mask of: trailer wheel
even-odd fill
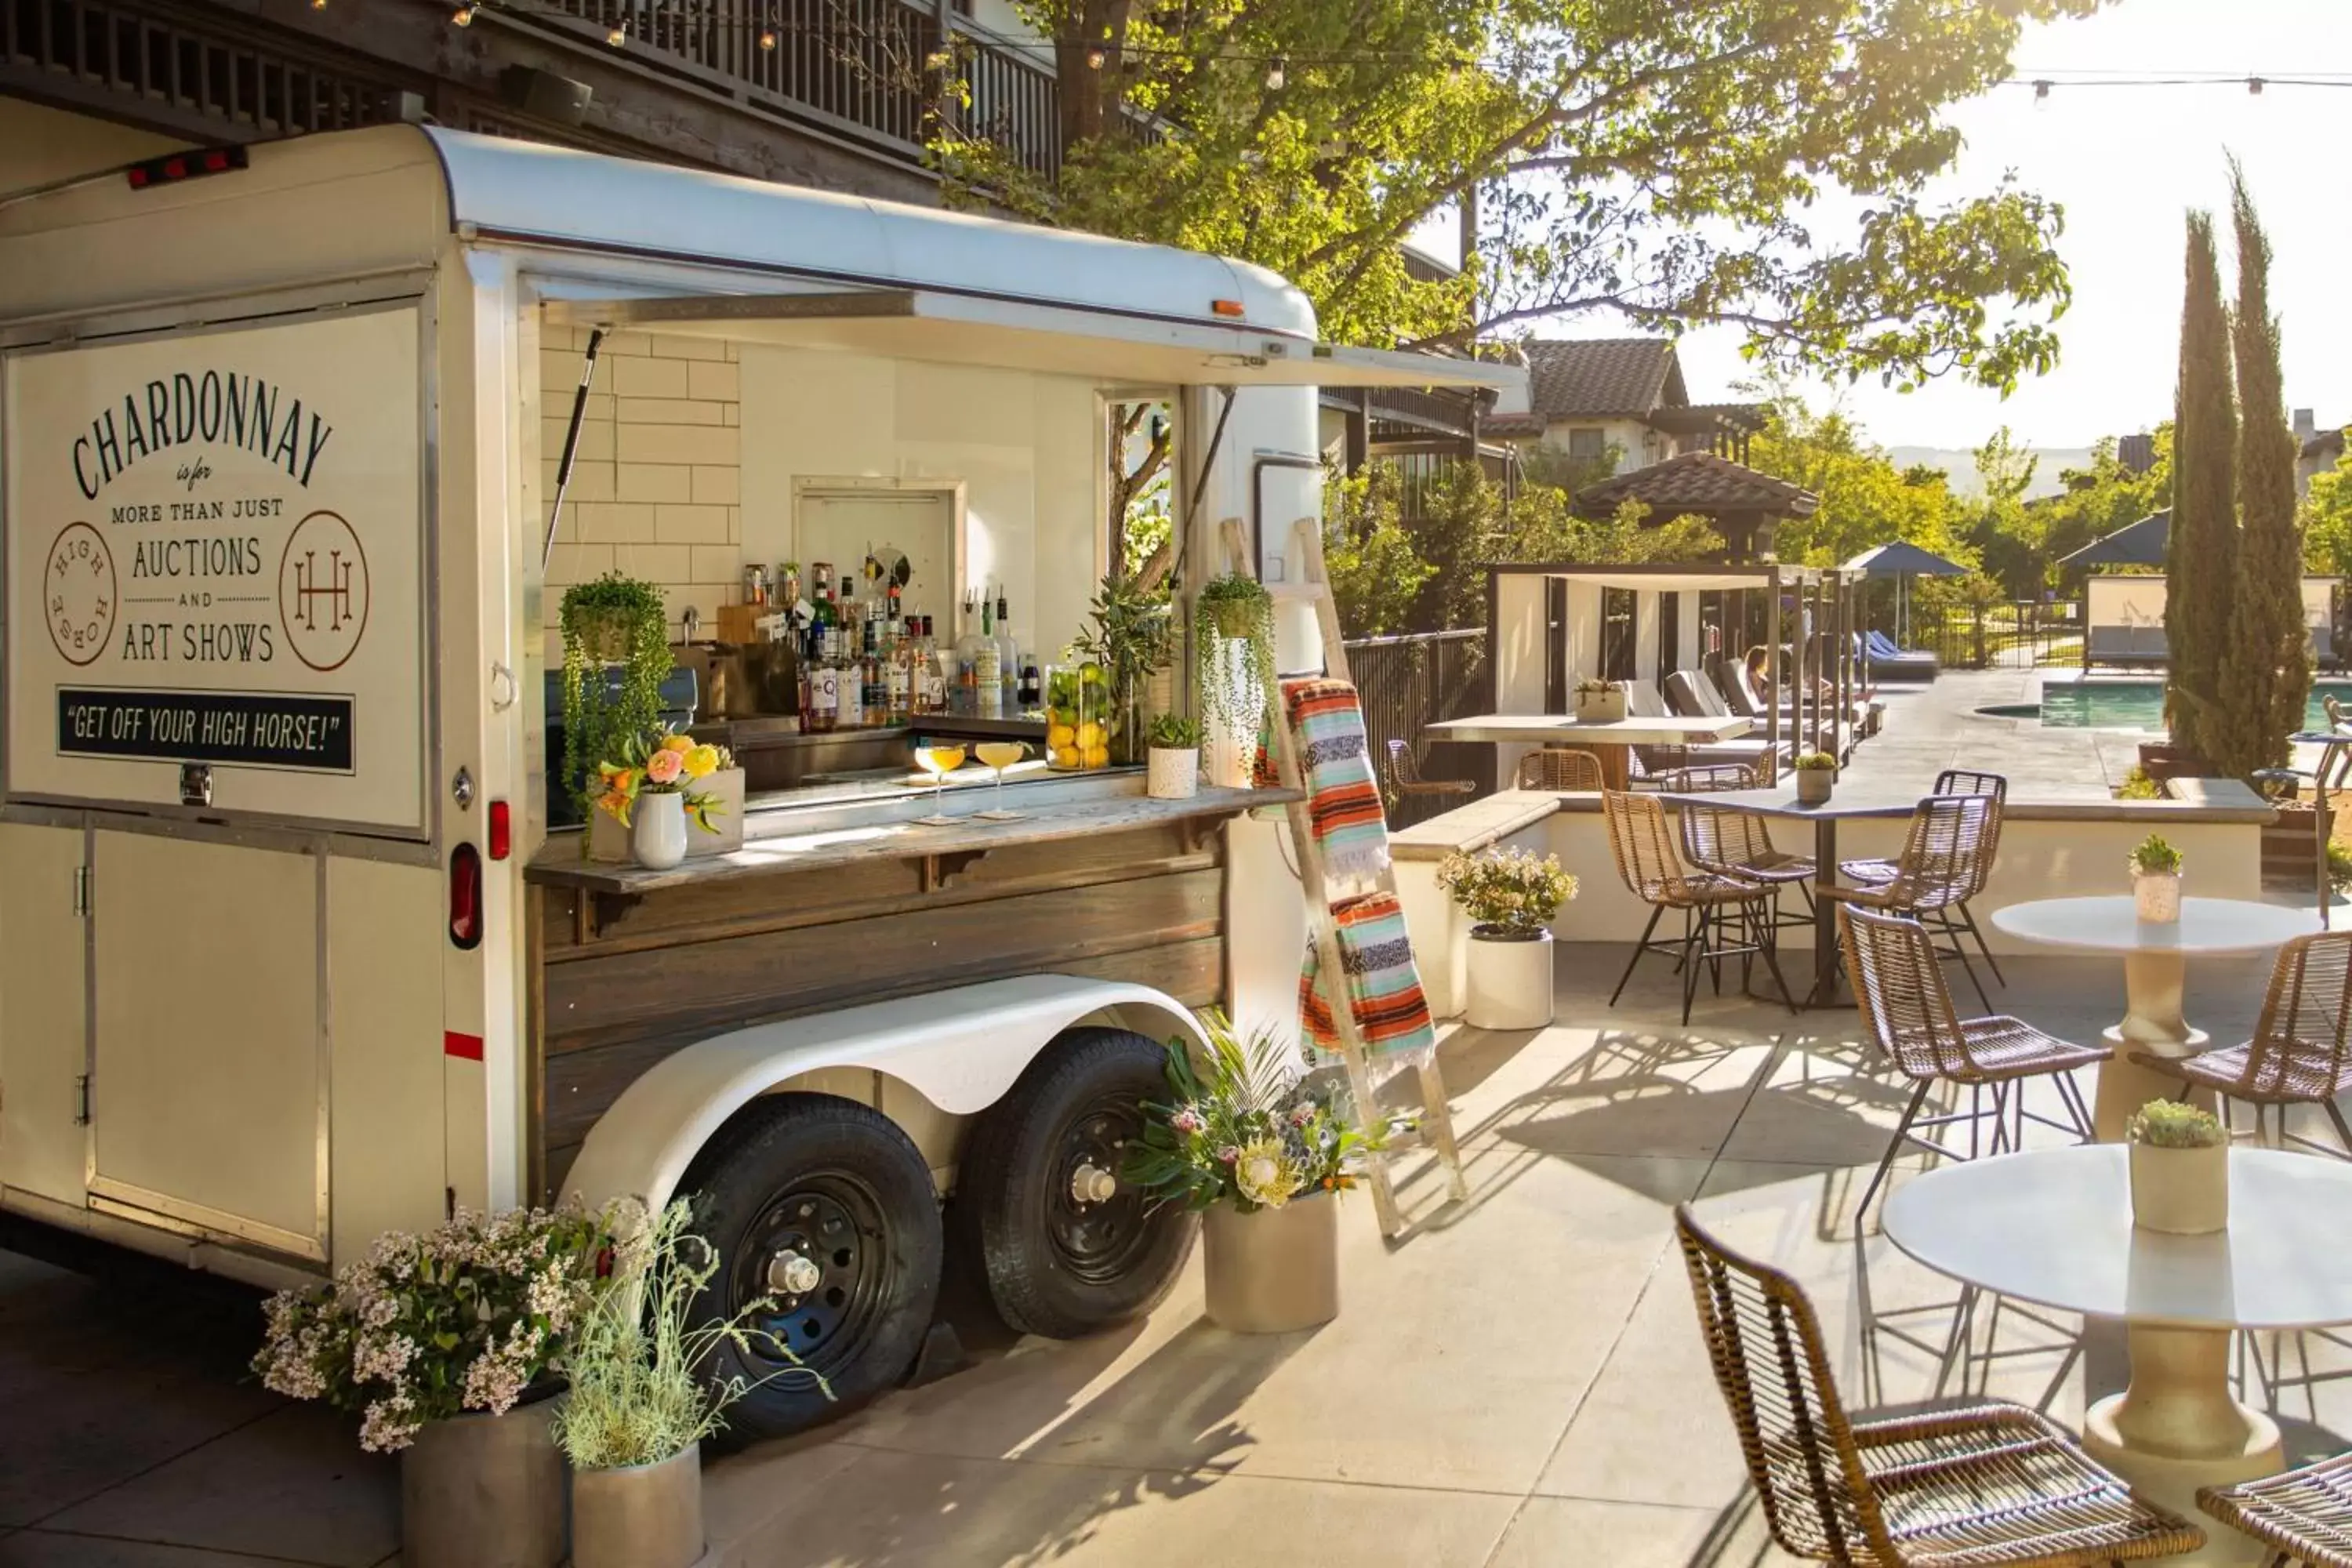
[[[751,1352],[721,1343],[708,1367],[714,1382],[739,1376],[756,1386],[728,1413],[730,1428],[755,1436],[788,1436],[845,1412],[897,1384],[911,1364],[931,1321],[939,1292],[943,1244],[937,1195],[926,1162],[904,1132],[886,1117],[860,1104],[827,1096],[787,1093],[754,1100],[697,1158],[683,1186],[694,1194],[696,1224],[720,1258],[720,1269],[694,1303],[691,1321],[730,1317],[764,1297],[777,1305],[749,1321],[758,1331]],[[833,1398],[772,1349],[784,1345],[808,1372],[823,1375]]]
[[[1142,1315],[1169,1292],[1189,1254],[1198,1227],[1196,1218],[1175,1205],[1154,1206],[1118,1175],[1128,1152],[1142,1132],[1144,1101],[1166,1095],[1164,1047],[1146,1037],[1122,1029],[1087,1026],[1066,1031],[1031,1063],[1010,1093],[978,1120],[963,1152],[953,1205],[961,1243],[979,1258],[999,1314],[1016,1330],[1058,1339],[1081,1336]]]

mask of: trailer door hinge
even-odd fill
[[[77,1075],[75,1081],[77,1095],[77,1112],[74,1120],[77,1126],[89,1126],[91,1121],[91,1082],[89,1075]]]
[[[87,864],[74,868],[71,912],[77,917],[88,917],[91,910],[91,884],[90,868]]]

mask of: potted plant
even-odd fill
[[[2129,1186],[2135,1225],[2167,1234],[2197,1235],[2226,1230],[2229,1217],[2228,1131],[2214,1114],[2183,1103],[2159,1100],[2146,1103],[2127,1125]]]
[[[2132,874],[2137,917],[2141,921],[2155,923],[2177,923],[2179,915],[2182,859],[2180,853],[2159,836],[2151,834],[2132,850],[2129,860]]]
[[[595,764],[615,753],[625,738],[656,727],[661,717],[660,687],[673,667],[659,589],[643,582],[609,573],[596,581],[566,589],[559,614],[563,652],[562,697],[565,787],[583,825],[592,819],[594,802],[601,792]]]
[[[1124,1173],[1160,1203],[1180,1203],[1203,1215],[1206,1308],[1211,1320],[1234,1332],[1274,1333],[1315,1327],[1336,1317],[1339,1306],[1335,1194],[1353,1185],[1360,1163],[1380,1142],[1336,1109],[1329,1093],[1307,1082],[1292,1037],[1263,1026],[1243,1041],[1221,1014],[1204,1010],[1200,1018],[1208,1050],[1199,1065],[1184,1041],[1172,1041],[1166,1056],[1170,1102],[1147,1105],[1147,1126]]]
[[[723,808],[719,797],[698,784],[718,771],[724,755],[720,748],[697,743],[689,736],[656,731],[633,735],[625,742],[618,761],[601,762],[596,769],[604,789],[595,804],[629,830],[633,857],[641,867],[664,870],[678,865],[687,854],[688,820],[704,835],[718,834],[717,817]]]
[[[1536,1029],[1549,1026],[1554,1015],[1553,938],[1549,924],[1561,905],[1577,895],[1578,879],[1562,869],[1556,856],[1537,857],[1526,850],[1488,848],[1474,855],[1455,852],[1439,862],[1436,883],[1472,921],[1467,955],[1465,1019],[1471,1026],[1490,1029]]]
[[[1581,723],[1609,723],[1623,721],[1627,712],[1627,694],[1624,686],[1613,681],[1588,679],[1579,680],[1574,689],[1574,709],[1576,720]]]
[[[694,1326],[688,1321],[691,1304],[720,1267],[717,1252],[688,1230],[689,1205],[681,1198],[649,1223],[641,1209],[620,1222],[613,1273],[580,1321],[567,1362],[570,1393],[555,1414],[552,1435],[572,1468],[572,1568],[687,1568],[704,1553],[698,1443],[723,1427],[725,1408],[755,1386],[738,1375],[714,1384],[703,1373],[705,1359],[722,1342],[748,1351],[754,1336],[763,1342],[761,1353],[792,1363],[775,1375],[818,1376],[798,1368],[788,1349],[746,1321],[774,1310],[772,1300],[754,1300],[731,1320]]]
[[[1172,713],[1161,713],[1153,720],[1149,735],[1147,793],[1151,799],[1191,799],[1197,792],[1200,765],[1201,728],[1197,722]]]
[[[1799,754],[1794,760],[1796,798],[1801,804],[1816,805],[1825,804],[1831,799],[1838,765],[1834,756],[1821,751]]]
[[[267,1388],[293,1399],[320,1399],[361,1415],[360,1442],[369,1451],[401,1453],[404,1561],[417,1568],[550,1568],[565,1555],[564,1471],[551,1427],[571,1335],[593,1298],[600,1260],[610,1258],[613,1233],[607,1216],[567,1208],[483,1215],[462,1210],[429,1234],[389,1233],[379,1238],[365,1260],[344,1268],[331,1286],[279,1293],[266,1305],[267,1333],[252,1364]]]
[[[1258,738],[1276,691],[1273,599],[1264,584],[1237,572],[1215,578],[1203,585],[1196,597],[1192,626],[1198,705],[1208,749],[1212,782],[1224,787],[1249,788]]]
[[[680,816],[699,831],[686,832],[684,855],[688,858],[728,853],[742,847],[746,776],[726,746],[696,742],[689,734],[658,730],[643,738],[643,750],[676,751],[681,757],[680,773],[690,791],[680,799]],[[604,785],[589,824],[589,859],[621,863],[636,858],[633,829],[635,812],[625,810],[613,786],[620,773],[629,771],[633,744],[624,741],[618,762],[598,763],[598,776]],[[644,792],[639,780],[631,784],[631,796]]]
[[[1155,679],[1166,669],[1172,657],[1175,634],[1171,596],[1166,587],[1148,588],[1137,577],[1114,575],[1104,578],[1089,613],[1091,625],[1072,644],[1076,654],[1103,667],[1109,689],[1108,736],[1110,763],[1125,765],[1139,761],[1144,751],[1142,720]],[[1164,699],[1151,706],[1167,707]]]

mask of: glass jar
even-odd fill
[[[1103,668],[1095,661],[1048,666],[1045,676],[1046,752],[1049,769],[1058,772],[1078,772],[1108,767],[1109,761],[1108,740],[1109,698]]]

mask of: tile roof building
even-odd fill
[[[1690,400],[1674,342],[1657,337],[1562,341],[1533,340],[1521,345],[1529,368],[1529,413],[1489,417],[1481,433],[1527,447],[1542,443],[1579,458],[1597,458],[1614,448],[1617,471],[1623,473],[1687,452],[1710,451],[1744,458],[1748,437],[1764,423],[1760,405],[1724,403],[1695,405]]]

